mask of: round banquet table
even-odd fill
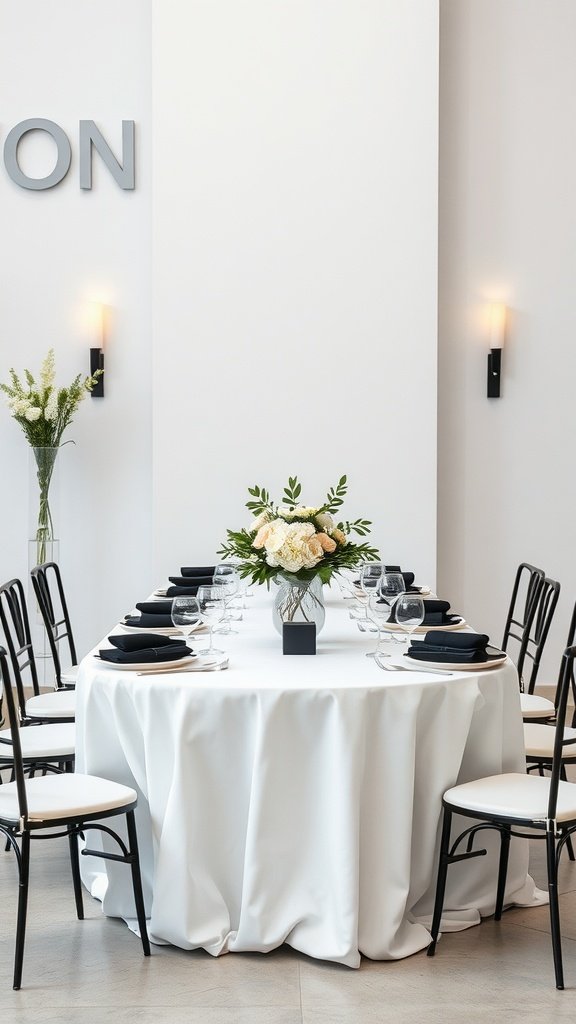
[[[137,819],[150,940],[190,949],[201,947],[214,955],[235,951],[269,951],[285,943],[308,955],[357,967],[362,954],[374,959],[399,959],[426,947],[434,893],[442,793],[453,784],[500,772],[525,770],[517,674],[510,660],[500,668],[442,676],[429,673],[383,672],[365,653],[375,645],[375,635],[359,632],[343,601],[328,587],[326,625],[318,638],[317,656],[282,656],[282,640],[271,625],[271,596],[261,587],[234,635],[218,638],[231,657],[228,670],[220,672],[177,672],[142,676],[110,666],[89,655],[80,664],[77,686],[77,769],[134,786],[138,794]],[[449,873],[443,929],[467,927],[494,911],[497,839],[484,832],[489,856],[474,859]],[[115,863],[82,857],[83,883],[102,899],[107,916],[134,917],[129,870]],[[542,901],[527,873],[527,842],[512,842],[506,901],[526,905]]]

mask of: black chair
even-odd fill
[[[541,582],[545,575],[544,571],[528,563],[522,562],[518,567],[515,578],[502,641],[501,648],[517,663],[519,658],[526,631],[530,627]],[[511,644],[512,650],[508,650]]]
[[[542,656],[559,598],[560,584],[544,575],[543,571],[527,563],[521,563],[517,570],[501,648],[508,652],[516,664],[520,680],[522,716],[526,720],[543,720],[554,717],[555,711],[553,702],[534,693]]]
[[[31,576],[34,592],[45,627],[54,666],[56,689],[74,688],[76,682],[78,659],[59,566],[53,562],[46,562],[31,569]],[[60,654],[60,644],[63,640],[67,643],[69,667],[64,671]]]
[[[553,760],[550,777],[517,773],[500,774],[458,785],[448,790],[443,797],[443,822],[436,895],[428,956],[434,956],[440,928],[448,868],[451,864],[484,855],[487,850],[474,848],[475,837],[484,829],[494,829],[500,833],[500,853],[494,917],[497,922],[501,919],[504,901],[510,841],[512,836],[529,839],[540,838],[546,841],[548,883],[551,928],[556,987],[564,989],[558,894],[558,864],[561,853],[570,836],[576,831],[576,784],[561,780],[561,771],[566,748],[576,743],[576,738],[567,740],[564,735],[568,695],[574,684],[574,666],[576,647],[569,647],[563,653],[561,685],[559,689]],[[454,814],[476,819],[478,823],[467,827],[451,842],[451,827]]]
[[[117,843],[120,853],[109,853],[85,849],[83,853],[129,864],[131,869],[134,900],[144,956],[150,956],[141,879],[134,811],[138,794],[131,788],[93,776],[78,774],[48,775],[30,779],[25,778],[20,740],[19,724],[5,650],[0,647],[0,673],[12,733],[15,781],[0,786],[0,829],[14,851],[19,875],[19,887],[13,988],[19,990],[21,983],[25,937],[29,880],[30,840],[68,837],[77,916],[83,918],[82,890],[79,867],[78,838],[91,828],[103,832]],[[128,838],[128,843],[101,820],[125,814]]]
[[[19,702],[24,711],[24,721],[47,722],[69,722],[75,719],[75,692],[71,690],[57,690],[41,693],[32,643],[25,593],[21,581],[13,579],[0,586],[0,624],[14,670]],[[31,686],[34,695],[26,699],[24,689],[25,684]]]

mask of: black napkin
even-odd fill
[[[150,613],[142,613],[139,615],[126,615],[124,619],[124,625],[142,628],[172,628],[173,626],[171,615],[154,615]]]
[[[135,607],[140,612],[148,614],[170,616],[172,611],[172,600],[157,600],[153,601],[138,602]]]
[[[132,664],[170,661],[182,658],[193,653],[189,647],[183,642],[152,634],[130,635],[123,634],[108,637],[109,642],[113,645],[112,649],[100,649],[99,654],[101,659],[108,662],[122,664]]]
[[[427,632],[422,642],[412,643],[408,651],[408,655],[411,659],[434,662],[470,663],[491,661],[503,656],[501,652],[495,651],[488,653],[486,648],[489,643],[489,636],[482,634],[461,632],[457,633],[443,632]]]
[[[450,603],[446,601],[431,599],[427,599],[423,601],[425,613],[424,619],[422,625],[428,626],[439,625],[450,625],[459,622],[461,617],[457,615],[449,613]],[[396,622],[396,618],[395,613],[396,605],[393,606],[388,622]]]
[[[407,593],[421,593],[421,588],[413,586],[415,577],[413,572],[402,572],[399,566],[391,565],[386,565],[384,571],[387,572],[397,572],[402,575]],[[368,586],[374,586],[381,581],[375,576],[374,581],[370,580],[368,582]],[[356,586],[360,586],[360,578],[354,581]]]
[[[215,570],[215,566],[183,566],[180,570],[182,576],[187,577],[208,576],[212,578]]]
[[[213,574],[211,575],[206,575],[190,577],[182,576],[169,576],[169,580],[174,586],[181,587],[188,587],[192,586],[196,587],[205,585],[208,586],[212,585],[213,581]]]
[[[196,596],[200,585],[212,585],[212,579],[209,584],[199,584],[187,586],[179,586],[175,585],[170,587],[166,590],[166,595],[171,598],[179,596]]]

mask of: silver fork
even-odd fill
[[[410,669],[404,666],[393,664],[395,665],[388,665],[383,663],[378,655],[374,655],[374,659],[379,668],[385,671],[396,672],[411,672],[409,673],[419,672],[427,674],[436,674],[449,677],[455,674],[452,672],[436,669],[427,668],[417,669]]]

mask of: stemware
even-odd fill
[[[387,621],[390,613],[390,608],[387,602],[382,598],[379,587],[371,593],[368,599],[368,606],[370,617],[377,627],[378,633],[375,650],[366,653],[366,656],[374,658],[378,655],[385,657],[389,656],[382,653],[380,649],[383,623]]]
[[[213,635],[214,625],[222,620],[224,612],[224,588],[219,585],[212,585],[208,586],[199,586],[197,594],[197,598],[201,620],[207,624],[209,628],[209,646],[198,651],[197,654],[202,655],[216,655],[225,654],[222,650],[218,649],[213,646]]]
[[[185,643],[189,643],[190,634],[200,621],[200,610],[197,598],[192,596],[178,596],[173,599],[171,613],[172,624],[183,634]]]
[[[357,622],[361,630],[376,631],[376,626],[370,618],[368,614],[368,601],[370,594],[376,591],[380,583],[384,569],[383,563],[379,562],[363,562],[360,568],[359,587],[364,597],[363,616],[358,618]]]
[[[230,611],[231,602],[238,593],[240,589],[240,579],[235,567],[229,563],[220,563],[215,568],[213,578],[213,585],[223,587],[223,593],[224,612],[221,624],[216,631],[225,634],[238,633],[230,624],[233,619],[242,620],[242,613],[233,616]]]
[[[425,614],[425,608],[423,598],[417,595],[407,594],[402,594],[398,599],[396,603],[395,613],[396,621],[407,633],[407,643],[410,644],[412,634],[416,628],[422,624]]]
[[[388,620],[390,617],[394,607],[400,596],[405,593],[405,585],[404,578],[400,572],[394,571],[383,573],[378,589],[388,611]],[[391,635],[391,640],[397,640],[401,643],[403,641]]]

